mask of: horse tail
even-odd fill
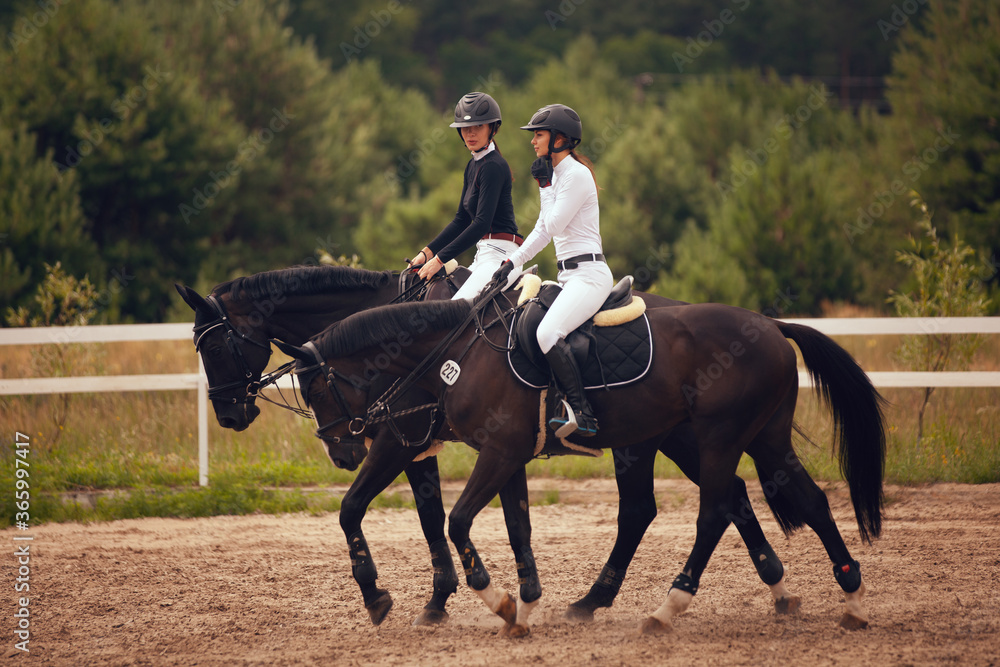
[[[777,326],[784,336],[797,344],[802,354],[804,362],[818,392],[832,410],[834,421],[834,439],[837,444],[841,472],[848,483],[861,537],[867,542],[880,535],[884,502],[883,485],[885,458],[885,429],[883,412],[886,402],[851,355],[834,341],[820,332],[807,326],[776,321]]]

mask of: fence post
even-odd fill
[[[198,355],[199,375],[197,389],[198,413],[199,472],[199,486],[208,486],[208,410],[207,377],[200,354]]]

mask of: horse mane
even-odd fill
[[[226,293],[235,301],[263,299],[278,296],[308,296],[327,293],[343,289],[375,289],[383,287],[393,279],[392,271],[373,271],[342,266],[295,266],[289,268],[263,272],[220,283],[213,288],[212,293],[220,295]]]
[[[456,327],[464,321],[471,311],[471,301],[461,299],[384,305],[356,313],[329,327],[323,332],[311,339],[324,358],[341,358],[353,355],[362,350],[384,343],[400,343],[402,336],[412,337],[427,332],[434,332]]]

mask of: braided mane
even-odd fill
[[[367,289],[375,289],[383,287],[393,279],[392,271],[373,271],[341,266],[297,266],[284,269],[263,272],[221,283],[213,288],[212,293],[219,295],[226,293],[235,301],[271,298],[279,295],[286,296],[308,296],[333,292],[337,290]]]
[[[423,333],[451,329],[462,323],[471,310],[471,302],[461,299],[385,305],[359,312],[329,327],[323,332],[311,339],[324,358],[341,358],[351,356],[362,350],[384,343],[401,342],[401,334],[411,339]]]

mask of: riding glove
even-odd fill
[[[536,159],[531,166],[531,171],[532,175],[536,180],[541,188],[545,188],[550,186],[553,173],[552,161],[550,156],[543,156]]]
[[[507,278],[513,269],[513,264],[510,259],[506,259],[501,264],[497,271],[494,274],[491,282],[495,285],[506,284]]]

